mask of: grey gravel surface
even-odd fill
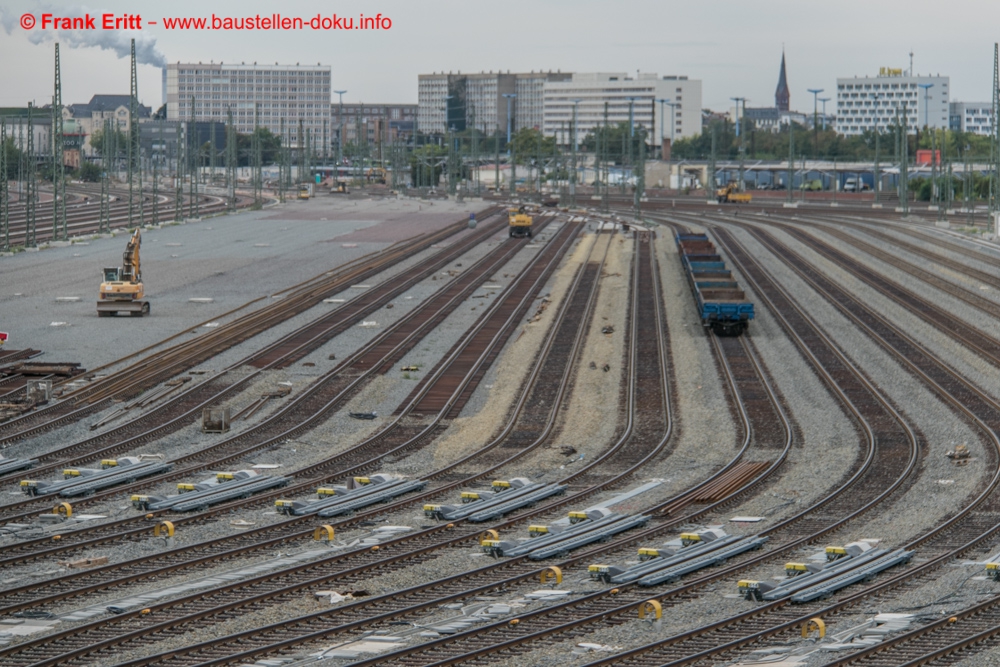
[[[960,507],[985,474],[980,438],[966,426],[957,420],[949,409],[917,382],[880,348],[875,347],[871,340],[846,321],[827,301],[817,295],[783,264],[744,232],[734,229],[740,240],[819,322],[844,351],[878,383],[879,388],[899,406],[915,429],[926,438],[928,449],[915,485],[902,497],[895,497],[891,505],[882,509],[877,517],[862,523],[856,522],[845,529],[855,537],[881,538],[889,544],[901,544],[917,535]],[[864,285],[848,281],[826,262],[788,239],[790,245],[857,294],[863,294],[867,303],[881,303]],[[944,455],[952,446],[965,441],[979,459],[957,470]],[[954,479],[953,483],[939,484],[941,479]]]

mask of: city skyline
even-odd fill
[[[568,72],[651,71],[703,80],[703,107],[723,111],[730,107],[729,97],[745,97],[749,106],[770,106],[783,48],[786,56],[792,109],[811,112],[810,88],[824,88],[828,97],[835,93],[837,77],[876,76],[880,67],[910,69],[909,51],[914,50],[914,73],[951,76],[953,101],[989,100],[994,40],[984,27],[1000,16],[1000,9],[988,2],[962,2],[962,9],[977,16],[976,21],[942,33],[939,23],[925,19],[934,6],[924,1],[903,4],[853,5],[822,15],[818,12],[802,13],[801,4],[782,1],[755,8],[719,3],[695,7],[633,0],[614,13],[617,18],[633,13],[635,21],[611,20],[606,5],[588,1],[535,3],[512,0],[495,17],[451,0],[417,5],[396,0],[383,0],[378,7],[360,1],[336,7],[348,16],[378,11],[392,18],[391,30],[362,32],[283,31],[235,32],[168,31],[161,26],[117,33],[126,38],[139,35],[151,61],[162,55],[166,62],[319,64],[332,66],[332,86],[347,90],[345,102],[416,103],[418,74],[429,72],[530,71],[547,70]],[[0,59],[19,64],[5,71],[0,106],[45,105],[51,100],[53,39],[62,43],[63,103],[83,102],[94,94],[127,94],[129,65],[113,51],[91,46],[72,48],[73,43],[85,43],[94,35],[57,35],[47,31],[26,32],[15,21],[25,12],[61,11],[71,15],[70,8],[23,0],[2,4],[4,33],[0,33]],[[169,5],[172,16],[273,14],[273,4],[258,1],[202,3],[180,0]],[[156,110],[161,104],[161,69],[151,65],[139,65],[139,99]],[[283,5],[285,15],[329,15],[328,4],[306,1]],[[135,12],[134,4],[112,0],[77,11]],[[162,12],[153,9],[143,20],[156,20]]]

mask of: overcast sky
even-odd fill
[[[472,0],[372,0],[348,2],[316,2],[308,0],[170,0],[166,2],[93,0],[100,3],[1,1],[3,28],[0,33],[0,107],[49,103],[52,95],[53,37],[61,43],[63,103],[86,102],[94,94],[129,94],[128,58],[89,44],[99,42],[111,47],[138,35],[147,60],[162,55],[168,62],[275,62],[331,65],[334,89],[346,89],[345,102],[417,102],[417,74],[435,71],[532,70],[651,72],[684,75],[703,81],[703,107],[727,109],[733,96],[748,97],[748,106],[772,106],[783,44],[785,46],[792,109],[812,111],[810,88],[825,88],[824,96],[835,97],[836,77],[875,75],[881,66],[907,68],[912,48],[915,73],[950,75],[952,101],[990,101],[994,42],[1000,38],[1000,4],[994,0],[971,0],[946,3],[917,0],[810,2],[803,0],[689,0],[682,2],[671,0],[501,0],[489,3]],[[217,32],[165,30],[161,20],[168,16],[211,16],[281,15],[299,17],[385,15],[393,21],[391,29],[378,32],[269,31]],[[51,31],[26,31],[18,24],[23,13],[32,13],[40,25],[42,11],[71,14],[134,13],[160,24],[135,32],[57,34]],[[155,108],[161,104],[161,75],[157,66],[139,66],[139,91],[142,102]]]

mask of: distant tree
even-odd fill
[[[111,152],[115,152],[115,145],[119,154],[123,154],[127,150],[128,142],[128,137],[121,129],[115,128],[111,132],[115,135],[111,138],[112,144]],[[95,129],[90,136],[90,144],[94,151],[99,155],[103,155],[104,147],[104,129]]]
[[[580,144],[582,149],[591,152],[600,149],[600,158],[609,160],[615,164],[624,164],[630,154],[629,147],[631,143],[631,155],[634,162],[639,156],[639,144],[642,140],[642,133],[636,131],[626,122],[622,122],[615,125],[599,126],[585,136]]]
[[[101,169],[99,165],[91,162],[84,161],[76,171],[72,178],[87,182],[98,182],[101,178]]]
[[[439,183],[444,167],[444,162],[447,157],[447,149],[435,144],[426,144],[414,150],[410,155],[410,166],[414,187],[436,187]]]

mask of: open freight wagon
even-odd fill
[[[713,244],[705,234],[678,234],[675,237],[686,275],[695,297],[702,325],[710,328],[719,336],[737,336],[743,333],[754,316],[754,305],[746,299],[745,293],[741,290]]]

